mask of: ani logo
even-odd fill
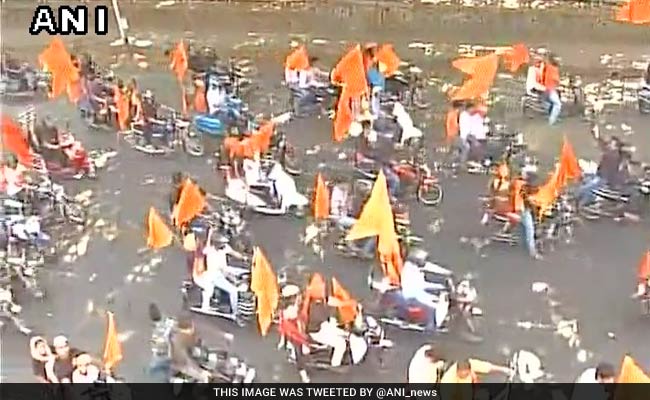
[[[29,30],[30,35],[38,35],[43,31],[50,35],[88,35],[90,28],[91,20],[89,13],[88,7],[84,6],[71,7],[66,5],[55,8],[48,6],[38,6],[35,10]],[[108,8],[105,6],[96,6],[94,9],[94,23],[93,30],[96,35],[106,35],[108,32]]]

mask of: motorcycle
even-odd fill
[[[84,225],[86,221],[86,213],[82,206],[77,201],[66,194],[65,189],[62,185],[55,183],[48,178],[44,177],[37,185],[29,185],[27,189],[31,196],[32,201],[38,210],[43,211],[42,207],[44,206],[49,210],[56,210],[60,217],[75,224]]]
[[[541,220],[536,220],[535,227],[535,233],[536,247],[541,251],[548,248],[552,249],[556,243],[570,243],[574,236],[574,230],[577,219],[573,199],[567,194],[563,193],[558,198],[552,207],[546,210]],[[491,219],[501,228],[490,235],[489,242],[505,243],[511,246],[522,244],[521,231],[518,227],[519,222],[514,213],[493,213],[489,208],[490,200],[487,196],[481,199],[484,201],[486,212],[491,213]]]
[[[250,207],[256,212],[267,215],[284,215],[291,213],[297,216],[302,216],[309,203],[309,199],[297,191],[295,182],[291,175],[287,174],[279,163],[275,163],[267,175],[267,180],[254,185],[247,186],[243,179],[231,178],[228,174],[226,177],[226,185],[225,194],[227,198],[237,203]]]
[[[650,114],[650,85],[645,84],[647,85],[639,89],[637,93],[638,99],[638,108],[640,113],[644,115]]]
[[[35,69],[26,63],[23,63],[19,70],[12,70],[8,69],[1,74],[0,79],[0,96],[7,98],[28,98],[33,99],[40,93],[44,94],[49,90],[51,78],[49,74]]]
[[[385,359],[385,353],[394,347],[394,343],[390,340],[386,338],[386,334],[384,329],[376,319],[363,313],[363,307],[359,304],[357,307],[357,314],[346,337],[347,346],[345,354],[343,358],[342,366],[354,365],[358,365],[364,362],[367,358],[369,351],[375,352],[380,366],[383,367]],[[331,367],[331,356],[332,348],[323,344],[313,342],[309,344],[309,354],[305,354],[305,364],[307,368],[334,370],[340,367]],[[289,362],[296,363],[296,351],[301,351],[301,349],[296,349],[292,342],[286,341],[285,346]]]
[[[403,161],[392,166],[392,170],[399,176],[400,182],[409,185],[414,186],[415,197],[418,202],[426,206],[435,206],[439,205],[443,197],[443,190],[437,177],[433,175],[432,171],[426,164],[426,162],[421,160],[417,163],[414,161]],[[377,175],[379,169],[375,160],[369,158],[358,152],[355,155],[355,170],[366,179],[358,180],[356,185],[367,186],[372,186]]]
[[[327,114],[326,105],[330,104],[332,98],[336,97],[337,89],[329,84],[320,84],[306,88],[301,88],[297,86],[289,86],[289,90],[291,98],[291,105],[292,113],[298,117],[319,116]]]
[[[264,164],[273,165],[276,161],[280,163],[286,172],[294,176],[302,175],[303,169],[295,147],[289,143],[286,137],[286,133],[279,131],[273,137],[269,151],[264,155],[263,160]]]
[[[452,321],[461,317],[465,322],[470,334],[467,338],[470,342],[479,342],[483,340],[478,334],[480,330],[479,325],[479,318],[483,316],[483,311],[475,304],[477,295],[476,290],[469,279],[463,279],[456,285],[452,271],[428,260],[428,252],[421,249],[414,249],[409,254],[409,262],[415,262],[425,275],[425,280],[430,284],[431,289],[438,298],[435,310],[435,314],[439,332],[446,333]],[[377,303],[381,322],[406,330],[412,330],[422,332],[426,332],[427,318],[428,312],[419,304],[409,304],[404,302],[399,288],[383,280],[376,280],[374,274],[376,267],[371,267],[368,276],[368,284],[371,290],[378,294]],[[458,296],[467,293],[473,293],[471,301],[459,301]]]
[[[193,312],[205,315],[229,319],[237,323],[238,326],[243,327],[252,321],[256,314],[256,299],[255,295],[250,288],[250,270],[247,268],[241,268],[231,267],[230,271],[236,274],[233,278],[234,283],[238,288],[238,296],[237,309],[235,313],[230,310],[229,301],[226,295],[228,295],[217,288],[215,288],[211,309],[206,310],[201,308],[201,295],[202,289],[193,282],[187,281],[184,282],[181,289],[184,307]]]
[[[237,357],[230,354],[228,350],[211,349],[200,347],[195,347],[192,355],[194,359],[198,361],[200,366],[204,369],[212,373],[210,383],[224,383],[249,384],[254,382],[256,375],[256,370]],[[180,388],[176,386],[185,383],[196,383],[193,379],[182,374],[177,374],[171,377],[169,383],[175,384],[174,391],[180,392]]]
[[[8,285],[0,287],[0,329],[4,328],[6,323],[4,321],[10,321],[23,335],[30,336],[32,333],[32,329],[28,328],[24,321],[18,316],[22,310],[22,307],[15,302],[13,292],[10,286]]]
[[[561,115],[565,117],[572,117],[582,115],[584,112],[585,97],[582,88],[582,84],[580,78],[576,76],[571,76],[564,79],[557,89],[562,103]],[[526,93],[521,99],[521,104],[522,114],[531,118],[534,114],[548,116],[550,107],[545,94],[532,94]]]

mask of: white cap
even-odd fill
[[[282,297],[286,298],[294,296],[299,294],[300,293],[300,289],[297,285],[289,284],[285,286],[284,286],[281,293]]]
[[[61,335],[59,335],[54,338],[52,343],[55,348],[59,347],[63,347],[68,345],[68,340],[65,336]]]

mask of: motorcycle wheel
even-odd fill
[[[429,186],[421,185],[420,184],[417,190],[417,198],[419,202],[427,206],[436,206],[440,204],[443,198],[443,194],[442,187],[437,183]]]
[[[62,212],[63,210],[63,216],[69,220],[69,221],[80,225],[84,225],[86,221],[86,217],[85,212],[80,205],[70,201],[66,201],[63,205]]]

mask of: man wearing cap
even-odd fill
[[[238,297],[238,288],[226,277],[232,272],[238,272],[228,266],[227,256],[232,256],[242,260],[246,257],[231,248],[228,243],[228,239],[220,235],[214,237],[212,228],[210,228],[203,253],[206,257],[206,270],[197,283],[203,289],[201,310],[205,311],[209,311],[211,307],[210,303],[213,295],[215,287],[228,293],[230,301],[231,315],[234,317],[237,311]]]
[[[46,373],[48,380],[53,383],[70,383],[74,369],[75,356],[81,352],[76,349],[71,349],[68,343],[68,339],[64,335],[59,335],[53,339],[53,345],[56,356],[45,365]]]

